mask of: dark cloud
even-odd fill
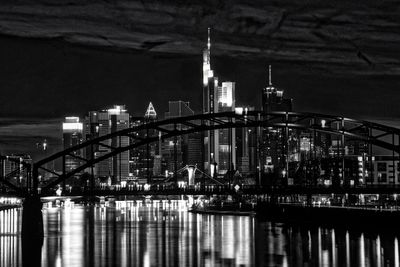
[[[60,150],[62,147],[61,119],[32,119],[10,118],[1,118],[0,125],[0,154],[30,154],[35,160]],[[49,148],[45,152],[36,144],[41,144],[46,140]]]
[[[79,44],[124,49],[134,49],[155,52],[198,55],[203,45],[205,33],[208,26],[213,28],[215,54],[250,58],[255,59],[265,58],[276,61],[287,62],[312,63],[332,71],[330,64],[336,64],[334,71],[342,73],[354,70],[358,72],[368,71],[372,68],[376,74],[399,74],[399,58],[392,55],[399,54],[400,31],[396,30],[400,27],[399,4],[395,1],[338,1],[250,1],[241,0],[219,1],[163,1],[159,0],[141,1],[122,0],[110,1],[83,1],[79,0],[59,1],[49,1],[10,0],[3,1],[0,11],[0,33],[21,37],[56,38]]]

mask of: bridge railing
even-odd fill
[[[317,194],[326,195],[337,194],[341,195],[352,194],[390,194],[395,195],[400,194],[400,185],[392,186],[394,185],[352,186],[301,186],[297,185],[287,186],[263,186],[253,185],[225,184],[227,185],[183,186],[180,187],[172,185],[157,185],[149,186],[143,185],[122,187],[120,186],[100,186],[90,187],[86,186],[78,187],[69,187],[50,190],[44,192],[38,191],[43,195],[83,196],[111,195],[227,195],[273,195],[277,196],[282,195],[310,195]]]

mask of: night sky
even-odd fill
[[[284,89],[287,97],[294,98],[294,110],[333,114],[382,122],[398,126],[400,93],[400,5],[395,1],[325,1],[197,1],[112,1],[68,0],[10,1],[0,3],[0,153],[23,152],[34,154],[35,143],[47,137],[53,151],[61,147],[61,118],[68,115],[82,116],[90,110],[101,109],[114,104],[126,104],[130,113],[137,116],[143,115],[150,100],[160,115],[167,111],[168,100],[188,100],[195,111],[200,111],[202,54],[207,38],[207,27],[212,27],[212,66],[219,79],[235,81],[237,104],[260,105],[262,88],[267,84],[267,65],[273,65],[273,85]]]

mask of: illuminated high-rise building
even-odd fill
[[[273,128],[269,127],[267,128],[263,128],[260,143],[260,166],[259,167],[263,177],[267,177],[261,182],[273,183],[280,182],[286,183],[289,176],[289,169],[288,165],[290,157],[289,152],[289,142],[284,140],[289,140],[294,133],[290,130],[286,133],[282,128]],[[277,88],[272,85],[272,70],[270,65],[269,67],[268,78],[269,76],[268,84],[262,91],[262,109],[264,113],[277,112],[275,111],[292,112],[292,99],[284,98],[284,90]],[[278,178],[285,178],[281,181]]]
[[[125,129],[129,127],[129,114],[123,105],[115,105],[111,108],[100,111],[91,111],[86,119],[86,125],[85,132],[86,140],[92,139]],[[129,175],[129,152],[125,151],[117,155],[99,162],[95,165],[94,174],[98,177],[111,177],[113,183],[117,183],[121,181],[125,181]],[[103,145],[94,146],[94,150],[93,153],[95,158],[101,157],[111,152],[112,147],[125,146],[129,145],[129,136],[116,136],[112,138],[101,142]],[[91,157],[91,151],[87,150],[86,154],[87,158]]]
[[[158,143],[154,143],[148,144],[133,148],[130,153],[130,175],[133,180],[142,181],[142,183],[145,179],[148,183],[151,183],[154,176],[160,176],[162,173],[161,145],[160,146],[161,139]],[[131,127],[139,126],[144,123],[151,123],[157,121],[158,118],[157,113],[152,102],[150,102],[142,118],[138,120],[132,121]],[[148,132],[144,131],[140,131],[136,133],[137,137],[145,139],[147,134],[150,136],[158,136],[158,131],[153,129]]]
[[[272,69],[270,64],[269,69],[269,77],[268,86],[262,89],[262,108],[264,112],[284,111],[288,111],[288,112],[292,111],[292,99],[288,99],[283,97],[284,91],[281,89],[276,88],[272,84]]]
[[[221,129],[219,130],[215,130],[214,139],[214,149],[215,153],[214,158],[218,166],[218,174],[225,174],[229,170],[234,170],[236,163],[236,133],[235,129]],[[234,111],[235,107],[235,82],[222,82],[222,85],[218,87],[217,94],[217,103],[215,112],[223,112]]]
[[[153,102],[149,102],[148,108],[146,110],[144,117],[147,122],[149,122],[156,121],[157,119],[157,114],[155,109],[152,103]]]
[[[162,170],[161,145],[161,140],[157,143],[152,143],[142,147],[142,150],[145,149],[145,152],[143,153],[144,157],[141,159],[144,160],[142,165],[144,168],[143,170],[145,175],[147,176],[147,181],[148,183],[152,182],[152,176],[157,176],[161,175]],[[145,123],[156,122],[158,119],[157,113],[151,101],[150,102],[144,116]],[[158,136],[159,132],[154,129],[148,132],[150,136]]]
[[[175,168],[175,157],[177,162],[176,166],[178,170],[185,165],[190,164],[196,164],[201,163],[200,153],[201,149],[199,135],[195,133],[190,133],[192,134],[184,135],[174,138],[166,139],[163,144],[163,157],[167,164],[167,169],[172,172]],[[194,111],[190,107],[189,102],[179,101],[169,101],[169,110],[165,114],[165,119],[175,118],[194,115]],[[183,130],[187,128],[187,126],[181,124],[177,124],[177,130]],[[176,157],[174,156],[176,151]],[[172,128],[169,130],[173,130]]]
[[[83,123],[81,122],[79,117],[65,117],[65,120],[62,125],[63,135],[63,142],[64,150],[74,146],[81,144],[83,140]],[[65,166],[67,171],[72,170],[76,168],[82,164],[80,159],[83,155],[83,150],[78,150],[73,152],[72,151],[73,155],[67,155],[65,159]]]
[[[210,29],[208,29],[208,37],[207,46],[203,52],[203,114],[230,111],[234,111],[235,105],[235,82],[222,82],[221,86],[219,85],[218,78],[214,77],[214,73],[211,67],[211,50]],[[235,131],[231,129],[219,130],[207,131],[204,135],[204,167],[206,171],[213,176],[219,174],[224,175],[228,170],[235,169],[236,159],[235,142]]]
[[[208,91],[207,89],[209,84],[209,80],[214,77],[213,72],[211,68],[211,49],[210,32],[210,28],[208,28],[208,35],[207,48],[203,50],[203,87],[205,91],[203,91],[205,97],[208,96]],[[207,104],[205,106],[203,102],[203,107],[207,108]],[[203,109],[204,113],[206,110]],[[207,100],[203,99],[204,100],[207,102]]]
[[[256,130],[252,127],[244,127],[236,129],[236,150],[237,166],[237,170],[242,174],[246,175],[251,173],[255,171],[256,167],[256,144],[257,146],[256,139]],[[236,107],[236,109],[239,113],[252,111],[256,109],[253,107]]]

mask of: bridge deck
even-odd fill
[[[236,194],[249,195],[262,195],[266,194],[285,195],[332,194],[400,194],[400,186],[377,186],[355,187],[309,187],[299,186],[275,187],[241,186],[238,191],[232,186],[208,186],[204,188],[187,187],[177,188],[152,188],[148,190],[131,188],[96,188],[92,190],[85,188],[70,190],[64,190],[61,195],[70,196],[84,196],[88,195],[105,196],[116,195],[114,196],[125,195],[196,195],[232,195]],[[55,192],[48,191],[41,194],[42,195],[55,195]]]

